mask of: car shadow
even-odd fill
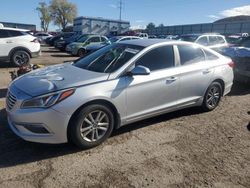
[[[84,151],[71,144],[59,144],[55,145],[47,144],[43,144],[27,142],[16,136],[10,129],[7,125],[7,121],[5,109],[0,110],[0,152],[1,150],[0,157],[0,168],[2,168],[29,163],[47,159],[54,158],[61,156],[75,153],[80,152],[86,152],[84,153],[94,152],[94,149],[86,150]],[[132,131],[146,127],[156,123],[158,123],[183,116],[189,116],[189,115],[201,113],[200,109],[196,108],[187,109],[162,115],[125,126],[119,129],[114,131],[111,137],[115,137],[126,133]],[[105,143],[97,148],[101,149]]]
[[[68,54],[53,54],[50,56],[55,57],[72,57],[72,55]]]
[[[17,66],[13,65],[11,62],[7,61],[0,61],[0,68],[17,68]]]
[[[248,84],[246,83],[234,82],[233,86],[230,93],[227,95],[232,96],[237,96],[250,94],[250,83]]]

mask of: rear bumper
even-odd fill
[[[31,52],[31,56],[32,58],[37,57],[39,57],[41,54],[41,50],[40,50],[36,52]]]

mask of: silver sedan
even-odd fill
[[[99,50],[90,55],[75,62],[51,66],[27,74],[13,81],[9,88],[6,100],[6,106],[9,125],[15,134],[28,141],[44,143],[63,143],[71,141],[82,148],[90,148],[100,144],[110,136],[113,130],[130,123],[180,109],[196,106],[201,106],[204,111],[211,111],[217,107],[222,97],[230,92],[233,82],[233,69],[234,63],[229,59],[207,48],[196,44],[180,41],[154,40],[143,39],[127,41],[110,45]]]

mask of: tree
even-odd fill
[[[160,28],[164,27],[164,24],[161,23],[159,26]]]
[[[61,30],[65,30],[65,29],[68,24],[69,23],[73,23],[73,21],[77,14],[77,8],[75,4],[71,3],[66,0],[52,0],[50,4],[50,9],[51,15],[55,25],[57,25],[63,29]]]
[[[155,28],[155,24],[151,22],[152,23],[149,23],[146,27],[148,30],[153,29]]]
[[[45,2],[40,2],[38,7],[35,9],[38,11],[41,23],[41,27],[46,33],[48,30],[48,28],[51,21],[51,17],[50,13],[49,8]]]

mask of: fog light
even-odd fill
[[[40,134],[49,134],[49,132],[43,125],[39,124],[19,124],[17,125],[22,126],[28,130],[33,133]]]

